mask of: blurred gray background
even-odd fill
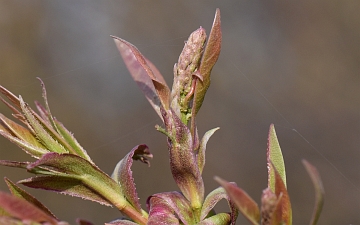
[[[262,191],[267,186],[266,163],[267,133],[271,122],[275,125],[286,163],[288,186],[292,203],[294,224],[307,224],[311,216],[314,200],[314,191],[311,182],[300,160],[305,158],[317,167],[322,177],[326,193],[325,204],[319,224],[360,224],[360,73],[360,1],[338,1],[334,0],[306,1],[243,0],[221,1],[141,1],[137,0],[111,1],[12,1],[0,0],[0,84],[32,104],[35,99],[41,100],[41,89],[36,77],[42,78],[46,85],[52,113],[72,131],[94,160],[105,172],[111,173],[117,162],[137,144],[146,143],[154,155],[150,168],[140,163],[134,163],[133,169],[138,192],[144,208],[147,196],[158,192],[178,190],[170,174],[165,136],[155,131],[154,125],[162,123],[130,77],[110,36],[115,35],[131,42],[158,67],[170,86],[172,79],[172,69],[189,34],[200,26],[210,31],[216,7],[221,9],[223,39],[221,55],[212,73],[212,83],[198,118],[199,135],[214,127],[222,127],[209,141],[204,176],[207,194],[219,185],[213,179],[214,174],[235,182],[259,202]],[[46,204],[59,218],[74,223],[76,217],[85,218],[99,225],[122,216],[118,211],[98,204],[45,191],[26,189]],[[33,160],[19,149],[0,137],[0,158],[12,160]],[[1,167],[0,176],[16,181],[31,175],[18,169]],[[0,111],[10,117],[10,112],[4,105],[0,105]],[[228,209],[223,201],[216,209],[223,211]],[[248,224],[240,215],[237,224]],[[4,182],[0,182],[0,190],[7,190]]]

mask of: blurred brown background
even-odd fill
[[[207,160],[204,175],[207,193],[219,186],[212,178],[217,175],[237,183],[259,202],[262,190],[266,187],[266,149],[268,128],[271,123],[275,124],[287,167],[288,187],[293,206],[293,224],[308,224],[314,203],[314,191],[311,182],[300,160],[305,158],[318,168],[322,176],[326,193],[325,204],[319,224],[360,224],[360,47],[360,1],[310,0],[303,1],[243,0],[221,1],[64,1],[12,1],[0,0],[0,84],[17,94],[22,95],[30,104],[36,99],[41,100],[41,88],[35,77],[41,77],[46,84],[52,113],[72,131],[94,160],[105,172],[111,173],[117,162],[135,145],[145,143],[150,146],[154,157],[151,168],[136,162],[133,168],[138,191],[144,208],[147,196],[157,192],[178,190],[171,177],[168,167],[168,155],[165,138],[153,128],[161,121],[131,79],[110,36],[115,35],[125,39],[137,46],[159,69],[170,84],[172,79],[172,68],[189,34],[201,25],[209,32],[216,7],[221,8],[223,39],[222,52],[212,74],[212,83],[198,119],[200,135],[214,127],[222,127],[208,143]],[[118,211],[98,204],[39,190],[28,190],[41,200],[60,218],[73,223],[76,217],[85,218],[97,224],[102,224],[122,216]],[[0,159],[34,160],[3,138],[0,138]],[[1,167],[0,177],[6,176],[14,181],[31,176],[24,171]],[[0,105],[0,111],[10,117],[10,112],[4,105]],[[227,210],[226,203],[221,203],[217,210]],[[248,224],[240,215],[237,224]],[[6,190],[5,182],[0,182],[0,190]]]

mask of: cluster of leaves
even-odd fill
[[[157,130],[166,135],[170,159],[170,168],[174,179],[180,190],[154,194],[147,199],[147,211],[142,208],[139,202],[131,169],[134,159],[150,165],[149,159],[153,157],[146,145],[135,146],[116,166],[111,176],[100,170],[70,132],[51,114],[44,85],[41,81],[45,106],[36,101],[37,114],[19,95],[19,98],[0,85],[0,91],[4,97],[0,99],[13,111],[13,115],[22,125],[0,114],[0,134],[15,144],[37,160],[34,162],[23,162],[0,160],[0,165],[22,168],[37,176],[15,182],[4,178],[12,194],[0,192],[0,224],[50,224],[65,225],[69,223],[61,221],[36,199],[16,184],[20,184],[33,188],[49,190],[94,201],[104,205],[116,207],[129,218],[114,221],[105,224],[121,225],[148,224],[228,225],[235,224],[239,210],[253,224],[280,224],[291,224],[292,217],[290,201],[286,188],[285,169],[281,151],[273,125],[270,129],[268,149],[268,188],[263,191],[261,210],[246,193],[235,185],[219,178],[214,178],[223,186],[211,191],[206,197],[202,174],[205,163],[205,154],[207,142],[218,128],[210,130],[200,139],[195,120],[210,84],[210,73],[220,54],[221,36],[220,11],[217,9],[211,31],[207,42],[205,30],[200,27],[190,35],[174,68],[174,81],[171,91],[163,77],[153,64],[141,54],[137,48],[123,39],[112,37],[131,75],[164,123],[164,127],[156,126]],[[303,161],[315,185],[317,192],[317,203],[312,224],[315,224],[321,210],[323,189],[316,169],[308,163]],[[230,212],[216,213],[213,208],[222,198],[228,202]],[[78,224],[83,225],[92,223],[78,219]]]

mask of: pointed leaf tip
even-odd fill
[[[277,137],[274,126],[274,124],[271,124],[270,127],[268,137],[267,157],[268,179],[268,188],[269,186],[274,193],[275,191],[275,176],[274,172],[271,168],[271,163],[273,163],[281,178],[282,179],[285,186],[286,188],[286,177],[285,166],[283,157],[282,153]]]
[[[146,59],[136,47],[130,43],[120,38],[113,36],[111,36],[114,40],[117,47],[132,77],[139,87],[141,89],[152,106],[161,118],[160,108],[161,106],[168,110],[170,101],[170,90],[166,83],[164,79],[157,68],[147,59]]]
[[[222,38],[221,25],[220,10],[216,9],[215,17],[213,23],[209,36],[200,64],[200,71],[202,78],[203,78],[201,82],[197,82],[195,90],[194,98],[193,111],[194,115],[196,115],[200,109],[201,105],[204,100],[206,92],[210,85],[210,75],[213,67],[217,61],[220,54]]]
[[[205,165],[205,157],[206,147],[207,143],[210,138],[216,131],[220,129],[221,128],[217,127],[210,130],[205,133],[200,143],[199,151],[198,152],[197,157],[198,165],[200,172],[201,174],[203,170]]]
[[[312,217],[310,224],[312,225],[316,225],[318,221],[323,207],[324,201],[324,194],[325,194],[321,178],[319,173],[317,169],[306,160],[303,159],[302,162],[308,173],[311,179],[315,189],[315,205]]]

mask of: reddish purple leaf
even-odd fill
[[[5,166],[11,167],[15,167],[25,169],[27,168],[27,166],[31,163],[27,162],[20,162],[14,161],[4,160],[0,160],[0,165]]]
[[[35,177],[27,179],[22,180],[17,182],[31,188],[47,190],[57,192],[63,194],[72,196],[100,203],[100,204],[108,206],[112,206],[113,205],[98,193],[90,188],[89,188],[76,179],[66,177],[52,176],[42,176],[40,177]]]
[[[30,203],[34,205],[41,210],[46,213],[50,216],[56,218],[52,212],[45,206],[39,201],[34,197],[18,186],[7,178],[5,178],[5,181],[8,187],[12,194],[13,195],[23,199]]]
[[[19,98],[5,88],[0,85],[0,92],[11,101],[10,102],[15,105],[15,107],[11,106],[11,104],[7,102],[2,98],[0,99],[16,114],[20,114],[18,110],[16,108],[20,109],[20,105]]]
[[[169,109],[170,99],[170,91],[168,87],[160,73],[155,67],[150,61],[145,58],[135,46],[128,42],[118,37],[112,36],[119,51],[129,71],[133,78],[137,83],[139,87],[144,93],[146,97],[157,113],[161,117],[160,109],[160,105],[166,109]]]
[[[131,167],[134,159],[139,160],[149,165],[150,164],[147,158],[152,158],[153,156],[146,145],[138,145],[131,150],[116,166],[114,171],[112,175],[112,178],[121,185],[122,192],[130,203],[141,213],[141,208],[135,186],[134,180],[132,174]]]
[[[202,81],[198,80],[196,84],[194,100],[193,113],[193,118],[198,112],[201,106],[205,96],[207,90],[210,85],[210,77],[211,71],[217,60],[220,54],[221,46],[222,34],[221,29],[220,10],[216,8],[216,12],[211,31],[201,60],[200,67],[200,73],[202,77]]]
[[[0,208],[2,208],[11,215],[16,218],[23,220],[27,220],[37,222],[47,222],[54,225],[58,222],[55,218],[42,211],[42,210],[38,208],[34,205],[21,198],[2,192],[0,192]]]
[[[163,199],[156,197],[151,197],[148,201],[149,206],[150,204],[149,214],[149,218],[147,224],[148,225],[156,225],[161,224],[168,225],[166,224],[173,225],[179,225],[180,223],[173,209]]]
[[[240,211],[252,224],[257,225],[259,224],[260,219],[260,215],[259,208],[256,202],[244,191],[240,188],[231,183],[228,182],[218,177],[215,177],[215,180],[220,183],[221,186],[225,189],[228,194],[230,198],[235,204]]]
[[[82,219],[76,219],[77,224],[80,225],[92,225],[94,224],[90,222]]]
[[[320,214],[322,210],[324,202],[324,190],[320,175],[316,168],[307,161],[305,160],[301,160],[304,165],[311,179],[315,189],[315,196],[316,198],[315,205],[312,217],[310,224],[313,225],[317,224],[317,222],[320,216]]]
[[[292,212],[290,199],[285,185],[282,178],[272,163],[270,164],[271,168],[270,168],[275,174],[275,194],[278,199],[278,202],[272,220],[272,224],[279,224],[283,222],[283,223],[288,224],[292,224]]]
[[[153,195],[148,198],[147,203],[149,210],[149,216],[148,225],[167,224],[179,224],[179,221],[186,225],[190,225],[195,223],[195,218],[189,202],[181,193],[177,192],[166,192]]]
[[[200,209],[204,198],[204,185],[195,155],[192,138],[189,130],[176,115],[172,110],[167,110],[169,111],[162,110],[164,121],[169,137],[168,142],[168,146],[170,153],[170,165],[172,174],[174,179],[181,191],[187,199],[191,202],[191,206],[195,209]]]

